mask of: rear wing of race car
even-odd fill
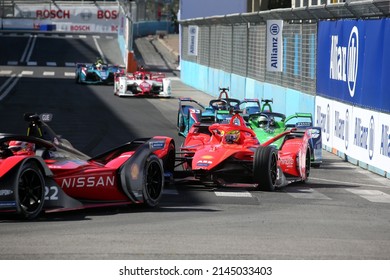
[[[295,128],[299,132],[303,132],[308,131],[309,139],[308,140],[311,152],[311,165],[315,167],[319,167],[322,162],[322,131],[321,127],[313,127],[313,118],[311,113],[296,113],[286,118],[285,122],[286,124],[286,129],[291,127]],[[288,122],[295,119],[295,121],[291,123]]]
[[[295,127],[301,129],[312,127],[313,123],[313,118],[311,113],[295,113],[295,114],[288,116],[285,121],[286,128],[291,128]]]
[[[179,106],[177,118],[177,129],[180,136],[186,137],[189,130],[191,126],[195,123],[200,121],[202,114],[202,112],[205,108],[205,106],[193,99],[189,97],[180,97],[179,100]]]
[[[180,98],[179,99],[179,107],[183,106],[182,105],[182,103],[187,102],[191,103],[191,102],[196,104],[202,108],[203,109],[207,108],[202,104],[195,100],[189,97],[182,97]]]
[[[242,111],[243,111],[243,115],[248,115],[256,113],[259,113],[261,109],[260,106],[261,106],[259,101],[260,100],[256,98],[254,99],[249,99],[245,98],[240,104],[239,106]]]
[[[164,73],[159,72],[157,73],[150,73],[150,79],[153,80],[161,80],[167,77],[166,76]]]

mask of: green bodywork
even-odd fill
[[[254,131],[261,144],[276,136],[284,132],[285,130],[293,128],[306,128],[312,126],[312,115],[309,113],[297,113],[290,116],[286,118],[285,114],[270,112],[263,112],[250,115],[248,119],[248,124]],[[268,125],[262,126],[259,123],[259,118],[266,117],[268,121]],[[282,138],[273,143],[277,149],[282,145],[284,139]]]

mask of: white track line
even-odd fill
[[[387,194],[378,190],[370,190],[352,189],[346,189],[346,190],[363,198],[371,202],[388,203],[390,203],[390,195]]]

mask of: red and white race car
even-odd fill
[[[171,80],[162,73],[154,73],[141,69],[133,73],[120,73],[115,76],[114,85],[114,94],[118,96],[128,96],[151,97],[163,97],[167,98],[171,97]]]

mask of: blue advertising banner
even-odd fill
[[[317,78],[317,94],[350,104],[361,106],[361,107],[390,113],[390,18],[384,19],[372,20],[350,20],[328,21],[320,21],[318,28]]]

